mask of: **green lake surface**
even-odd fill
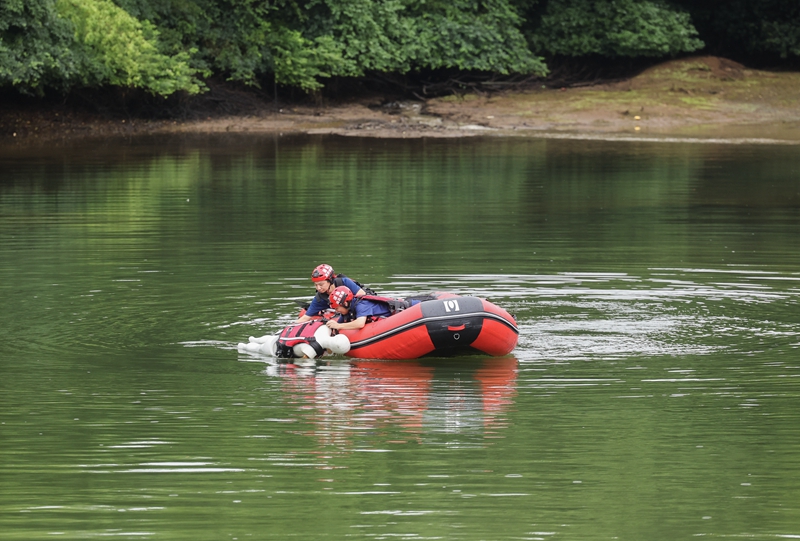
[[[102,140],[33,148],[0,149],[0,540],[107,538],[169,540],[324,539],[569,540],[800,539],[800,153],[795,146],[582,141],[508,138],[390,140],[272,135],[268,136],[192,136]],[[487,298],[516,315],[520,342],[509,357],[428,358],[414,361],[354,361],[334,355],[304,367],[237,351],[237,343],[282,329],[313,294],[310,271],[321,262],[393,297],[439,290]]]

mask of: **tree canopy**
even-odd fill
[[[675,9],[662,3],[645,0],[550,0],[531,38],[534,49],[550,55],[578,56],[594,54],[611,58],[618,57],[664,57],[701,49],[705,44],[696,37],[698,33],[691,23],[689,14]]]
[[[646,58],[665,58],[705,50],[734,57],[800,58],[800,5],[794,0],[729,0],[497,0],[0,0],[0,87],[13,87],[26,94],[110,86],[141,89],[157,96],[203,92],[210,77],[256,86],[275,83],[312,92],[323,88],[329,77],[358,78],[373,74],[403,74],[442,70],[498,76],[547,76],[549,60],[555,57]]]

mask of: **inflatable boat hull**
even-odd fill
[[[346,355],[353,358],[370,359],[414,359],[427,356],[446,356],[476,354],[499,356],[507,355],[516,347],[519,333],[515,320],[508,312],[487,300],[476,297],[463,297],[452,294],[442,293],[435,295],[433,300],[426,300],[387,318],[370,323],[361,329],[339,331],[350,340],[350,348]]]

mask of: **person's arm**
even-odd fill
[[[363,316],[347,323],[340,323],[336,321],[328,321],[326,324],[329,328],[334,329],[342,330],[351,329],[359,329],[363,328],[366,324],[367,320],[367,316]]]
[[[297,318],[294,323],[300,323],[308,321],[319,315],[329,307],[320,301],[317,296],[315,296],[306,310],[305,314]]]
[[[346,276],[343,280],[343,284],[347,286],[353,293],[355,297],[362,297],[367,293],[360,287],[351,279]]]

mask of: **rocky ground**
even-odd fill
[[[21,144],[88,137],[156,133],[299,133],[398,138],[415,137],[460,137],[480,135],[506,135],[544,137],[647,139],[679,139],[736,142],[779,142],[787,144],[800,144],[800,73],[756,71],[726,59],[714,57],[698,57],[663,63],[627,80],[599,85],[555,89],[546,87],[478,94],[456,95],[422,101],[381,102],[380,98],[364,99],[334,106],[294,106],[277,111],[266,108],[254,109],[252,114],[210,117],[191,121],[154,121],[100,117],[56,109],[19,111],[0,107],[0,144]]]

